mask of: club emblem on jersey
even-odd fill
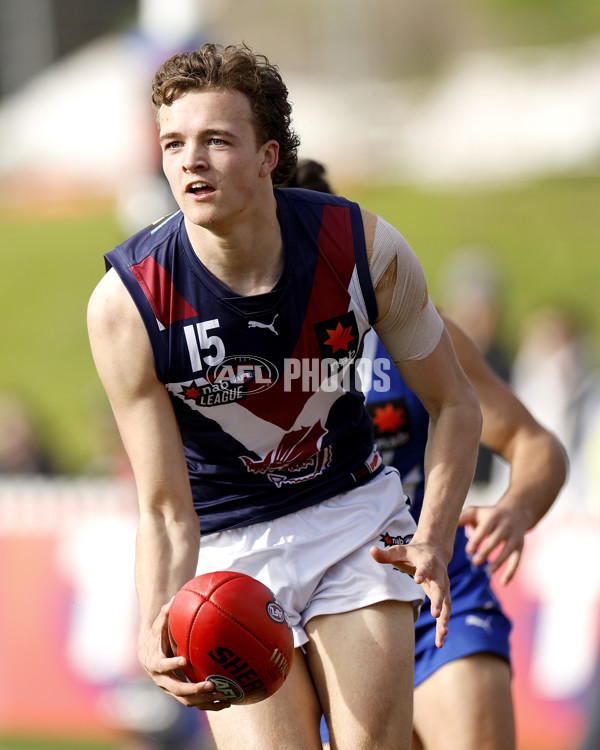
[[[292,484],[305,481],[319,475],[329,466],[331,459],[331,445],[319,450],[320,443],[327,431],[319,422],[309,427],[304,427],[286,432],[276,449],[270,451],[261,459],[254,459],[248,456],[240,457],[247,469],[254,474],[266,474],[269,480],[277,486],[284,484]]]
[[[382,451],[393,450],[409,442],[412,435],[412,425],[405,399],[403,397],[395,399],[366,404],[367,410],[372,419],[374,428],[374,435],[378,449]]]
[[[337,362],[340,367],[353,360],[357,354],[360,342],[358,327],[354,312],[349,312],[328,320],[315,323],[314,328],[323,360]]]

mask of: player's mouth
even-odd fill
[[[211,194],[215,192],[214,187],[208,183],[203,181],[196,181],[187,185],[186,192],[198,197],[203,197]]]

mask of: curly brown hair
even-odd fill
[[[152,101],[156,114],[161,106],[169,106],[179,97],[193,90],[216,90],[231,89],[240,91],[248,97],[252,111],[258,143],[262,144],[269,140],[277,141],[280,148],[278,163],[272,174],[274,184],[285,182],[294,172],[297,162],[297,151],[300,141],[290,124],[292,108],[288,98],[288,90],[282,79],[277,66],[271,64],[265,56],[256,54],[245,44],[224,46],[208,42],[195,51],[176,54],[165,61],[156,72],[152,84]]]

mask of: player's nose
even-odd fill
[[[206,149],[198,144],[191,143],[186,146],[184,154],[183,167],[186,171],[190,172],[201,171],[207,168],[208,165]]]

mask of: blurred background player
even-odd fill
[[[462,513],[449,570],[452,600],[451,627],[443,649],[435,648],[435,622],[425,601],[416,625],[415,697],[413,750],[509,750],[515,747],[515,731],[511,687],[509,634],[512,627],[490,585],[490,575],[504,566],[501,582],[507,585],[518,568],[527,532],[532,529],[553,504],[566,478],[567,462],[565,451],[556,437],[538,423],[485,361],[479,348],[452,320],[443,316],[460,361],[479,398],[483,416],[482,443],[510,465],[510,484],[495,506],[469,506]],[[377,337],[371,331],[366,338],[361,375],[367,398],[367,408],[373,420],[376,442],[385,462],[400,471],[403,488],[409,497],[413,516],[418,522],[425,481],[424,467],[429,418],[418,399],[406,386]],[[304,175],[309,178],[306,185],[314,185],[313,177],[317,174],[321,190],[331,191],[323,166],[308,159],[300,162],[294,183],[302,188]],[[327,727],[322,727],[323,740],[328,741]],[[464,527],[472,529],[468,537]]]
[[[508,384],[511,376],[511,357],[502,339],[501,323],[503,311],[504,283],[502,264],[490,247],[479,245],[470,245],[454,249],[438,273],[438,295],[436,299],[439,308],[469,336],[495,374]],[[467,502],[478,504],[495,501],[493,482],[499,466],[497,458],[485,445],[480,445],[474,478]]]
[[[413,750],[440,750],[459,747],[471,750],[509,750],[516,745],[511,689],[509,634],[511,627],[490,585],[490,575],[502,567],[501,584],[509,583],[520,561],[526,535],[552,506],[566,478],[567,462],[565,451],[554,435],[537,423],[502,380],[493,373],[473,343],[454,323],[444,316],[461,364],[479,396],[483,417],[482,444],[506,461],[510,468],[510,484],[495,506],[465,506],[456,535],[454,554],[449,567],[452,601],[451,628],[443,649],[437,649],[432,638],[432,620],[426,600],[416,625],[415,702]],[[364,351],[365,362],[375,362],[367,392],[367,408],[373,419],[376,440],[386,462],[400,470],[403,486],[411,502],[411,513],[418,519],[424,484],[423,465],[428,419],[416,397],[409,391],[393,367],[385,367],[387,355],[380,342],[371,340]]]

